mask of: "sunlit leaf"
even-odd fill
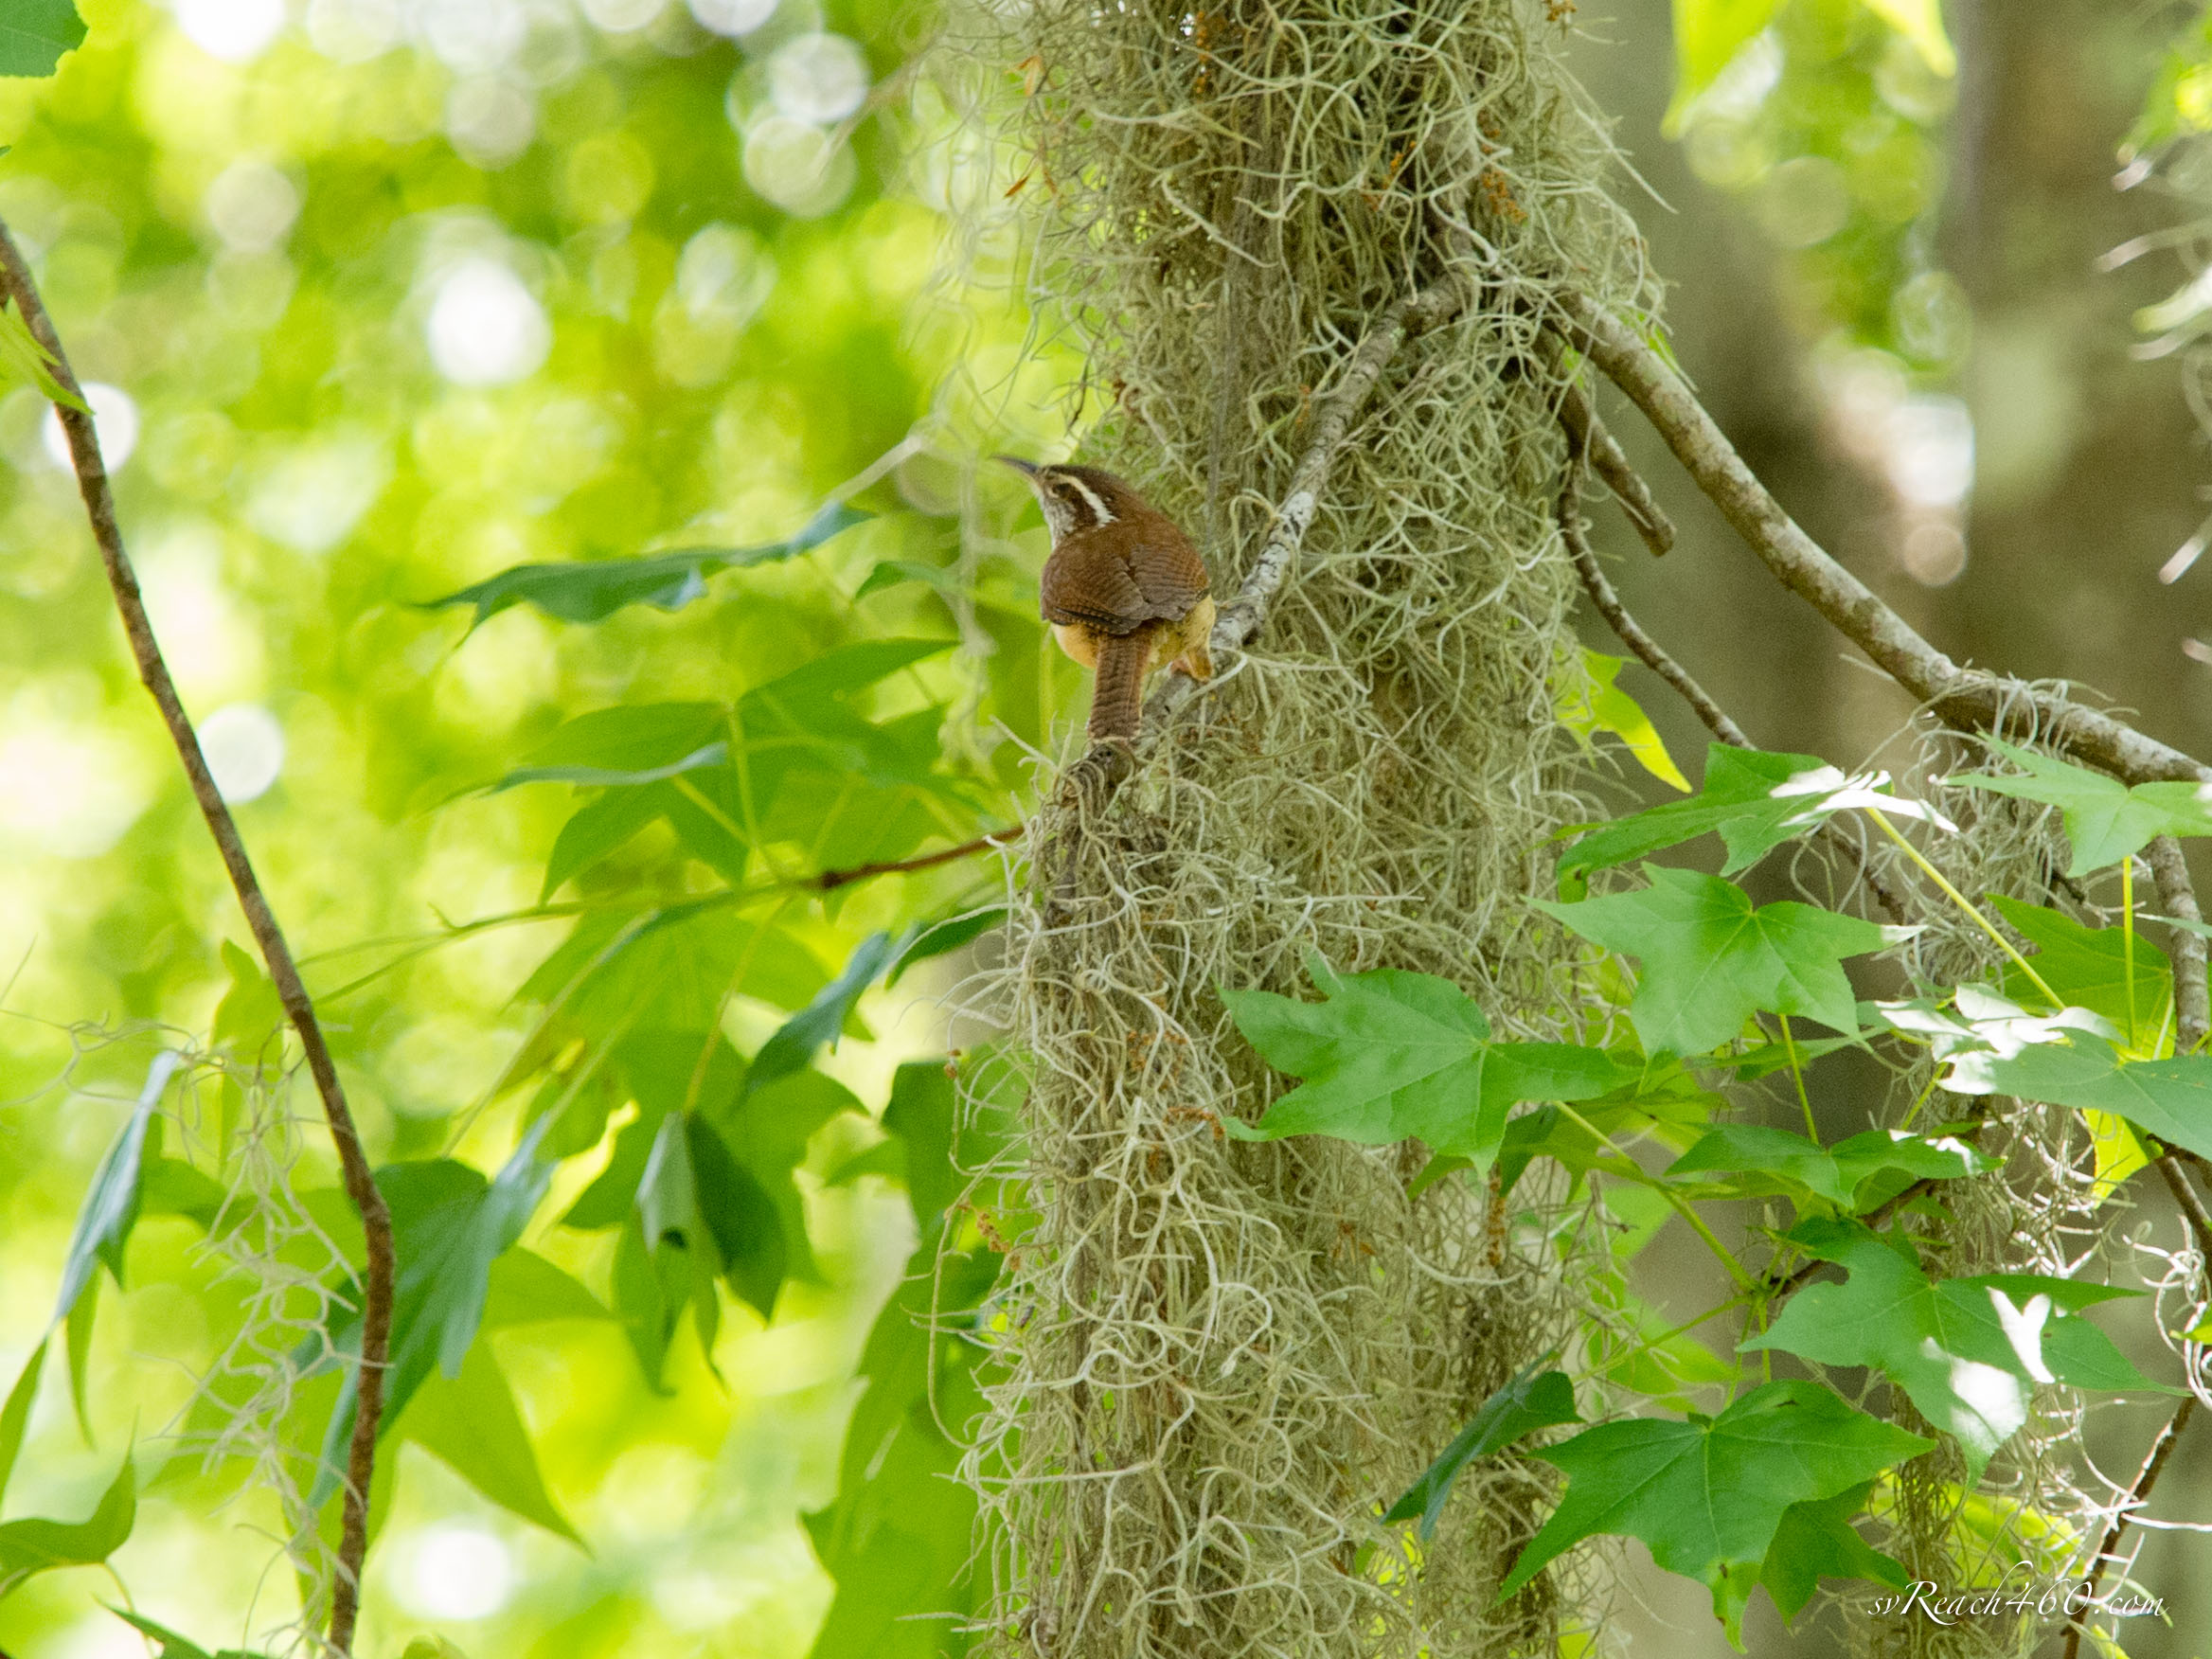
[[[1625,660],[1578,647],[1561,662],[1555,674],[1554,692],[1555,711],[1563,725],[1586,740],[1602,732],[1618,738],[1641,766],[1653,776],[1686,794],[1692,790],[1640,705],[1614,683]]]
[[[872,516],[837,502],[827,506],[789,539],[744,548],[688,547],[637,558],[562,563],[523,564],[425,604],[424,609],[473,606],[472,630],[511,605],[527,602],[559,620],[596,624],[630,605],[646,604],[669,612],[680,609],[705,595],[706,579],[722,572],[786,559],[809,550]]]
[[[1944,1086],[1962,1093],[1999,1093],[2121,1116],[2161,1140],[2212,1157],[2212,1056],[2193,1055],[2128,1061],[2106,1041],[2088,1033],[2073,1033],[2067,1041],[2025,1047],[2010,1057],[1989,1060],[1967,1077],[1947,1077]]]
[[[220,946],[221,958],[231,978],[214,1018],[213,1036],[217,1044],[234,1043],[241,1058],[259,1060],[271,1038],[286,1018],[278,992],[259,959],[226,938]]]
[[[1565,1374],[1531,1365],[1489,1397],[1441,1454],[1413,1486],[1399,1497],[1382,1518],[1387,1522],[1419,1521],[1422,1540],[1431,1539],[1454,1482],[1469,1464],[1493,1454],[1540,1428],[1580,1419],[1576,1407],[1572,1383]]]
[[[31,384],[48,401],[89,415],[87,404],[59,382],[52,360],[11,302],[0,298],[0,367]],[[11,27],[10,11],[17,13],[57,10],[65,13],[76,27],[77,38],[61,48],[64,50],[81,41],[84,27],[77,21],[69,0],[0,0],[0,76],[43,75],[50,72],[54,62],[50,58],[44,68],[11,68],[7,65],[27,61],[22,29]]]
[[[1957,56],[1944,27],[1939,0],[1864,0],[1867,8],[1906,39],[1917,49],[1929,68],[1937,75],[1947,77],[1956,73]]]
[[[2130,996],[2127,940],[2120,927],[2089,928],[2055,910],[1991,894],[1987,901],[2033,948],[2029,959],[2039,977],[2068,1006],[2084,1008],[2110,1020],[2124,1032],[2132,1016],[2146,1039],[2163,1025],[2172,990],[2171,967],[2167,954],[2137,928],[2132,941],[2133,973],[2132,1002]],[[2042,1001],[2043,993],[2016,965],[2007,964],[2004,984],[2007,993],[2018,1001]]]
[[[156,1114],[161,1097],[183,1058],[179,1052],[167,1049],[154,1058],[131,1115],[96,1171],[77,1221],[66,1254],[54,1315],[57,1322],[70,1315],[97,1266],[104,1263],[119,1286],[123,1281],[125,1249],[140,1210],[142,1164],[150,1145],[155,1145]]]
[[[2094,1389],[2147,1389],[2151,1386],[2096,1326],[2075,1316],[2079,1310],[2129,1293],[2113,1287],[2031,1275],[1997,1275],[1930,1280],[1900,1235],[1878,1236],[1860,1223],[1815,1220],[1800,1222],[1788,1237],[1810,1255],[1843,1265],[1849,1276],[1844,1284],[1815,1283],[1797,1291],[1770,1328],[1744,1339],[1743,1349],[1779,1348],[1826,1365],[1869,1365],[1881,1370],[1908,1394],[1922,1416],[1959,1441],[1971,1477],[1977,1480],[1991,1456],[2026,1419],[2032,1384],[2054,1380]]]
[[[2059,807],[2074,853],[2067,873],[2078,878],[2133,856],[2158,835],[2212,836],[2212,804],[2205,799],[2206,786],[2185,782],[2153,782],[2131,788],[2105,776],[1986,735],[1979,740],[2024,770],[2018,775],[1970,774],[1952,776],[1948,782]]]
[[[4,1498],[8,1483],[20,1452],[49,1344],[42,1342],[26,1362],[0,1410],[0,1498]]]
[[[1536,905],[1597,944],[1639,958],[1641,972],[1629,1014],[1648,1051],[1656,1056],[1701,1054],[1737,1037],[1755,1011],[1809,1016],[1845,1033],[1857,1032],[1856,1001],[1841,962],[1882,946],[1884,931],[1871,922],[1790,901],[1757,907],[1738,885],[1702,873],[1646,865],[1647,887],[1568,904],[1535,900]]]
[[[580,1545],[582,1540],[547,1492],[538,1459],[506,1375],[487,1344],[473,1345],[455,1376],[428,1378],[398,1418],[394,1433],[437,1456],[484,1496],[512,1513]]]
[[[1593,829],[1582,835],[1560,860],[1559,879],[1563,898],[1579,897],[1588,870],[1614,866],[1716,831],[1723,837],[1728,855],[1721,873],[1731,874],[1749,866],[1772,848],[1801,832],[1787,823],[1805,808],[1803,799],[1778,797],[1773,793],[1794,777],[1820,771],[1824,765],[1816,757],[1739,749],[1716,742],[1708,746],[1703,789],[1689,800],[1663,804]]]
[[[130,1538],[136,1517],[136,1486],[133,1460],[128,1454],[89,1517],[79,1523],[27,1518],[0,1525],[0,1597],[6,1596],[35,1574],[51,1569],[102,1562]]]
[[[1673,0],[1673,25],[1676,63],[1676,86],[1663,127],[1669,136],[1678,134],[1686,109],[1753,39],[1764,30],[1781,9],[1782,0]]]
[[[885,990],[894,989],[904,972],[920,962],[956,951],[1002,923],[1008,914],[1004,907],[991,907],[951,918],[921,929],[901,948],[885,977]]]
[[[1854,1410],[1828,1389],[1809,1381],[1768,1382],[1739,1397],[1717,1417],[1682,1421],[1641,1419],[1603,1424],[1533,1454],[1564,1470],[1570,1480],[1563,1502],[1520,1555],[1500,1592],[1515,1591],[1561,1552],[1594,1534],[1623,1534],[1643,1540],[1658,1566],[1708,1585],[1718,1616],[1740,1615],[1741,1599],[1723,1594],[1727,1575],[1762,1566],[1787,1510],[1796,1503],[1835,1498],[1905,1458],[1930,1449],[1931,1442]]]

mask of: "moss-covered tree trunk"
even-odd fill
[[[1422,1148],[1370,1152],[1322,1139],[1255,1148],[1224,1139],[1220,1119],[1258,1115],[1271,1084],[1224,1013],[1217,987],[1300,988],[1311,952],[1341,970],[1412,969],[1458,981],[1510,1031],[1555,1035],[1569,1017],[1550,984],[1559,950],[1522,901],[1549,888],[1546,837],[1589,814],[1549,690],[1577,585],[1556,525],[1567,457],[1542,328],[1549,294],[1567,284],[1630,311],[1650,303],[1632,228],[1603,194],[1604,140],[1557,61],[1562,22],[1520,0],[1297,0],[1211,9],[1047,0],[984,18],[969,44],[987,66],[1028,80],[1015,127],[1039,236],[1033,292],[1085,347],[1099,419],[1079,435],[1080,456],[1126,473],[1194,532],[1225,603],[1258,558],[1355,351],[1416,294],[1453,314],[1394,351],[1343,446],[1300,553],[1254,641],[1182,720],[1148,735],[1134,776],[1108,802],[1046,810],[1032,831],[1032,886],[1013,917],[999,1008],[1026,1076],[1026,1160],[1040,1218],[1008,1279],[1005,1374],[969,1472],[984,1496],[1001,1648],[1040,1657],[1543,1652],[1590,1614],[1588,1586],[1543,1581],[1500,1609],[1493,1589],[1541,1513],[1542,1466],[1505,1461],[1462,1486],[1424,1560],[1376,1519],[1483,1396],[1569,1331],[1573,1269],[1535,1229],[1509,1234],[1479,1190],[1454,1180],[1407,1197]]]

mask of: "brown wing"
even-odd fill
[[[1163,518],[1137,520],[1078,535],[1048,558],[1041,581],[1041,608],[1045,620],[1084,624],[1114,635],[1125,635],[1155,622],[1181,620],[1210,591],[1204,562],[1182,532]]]

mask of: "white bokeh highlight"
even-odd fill
[[[135,450],[140,431],[140,416],[135,401],[125,391],[109,384],[94,382],[84,384],[81,390],[92,416],[103,465],[111,474],[120,471]],[[42,429],[43,447],[53,464],[63,471],[74,470],[66,434],[57,410],[49,405]]]
[[[252,801],[266,794],[281,774],[287,751],[282,726],[269,710],[259,704],[238,703],[217,708],[197,724],[200,747],[223,800],[235,804]]]
[[[406,1537],[401,1552],[402,1565],[395,1585],[397,1596],[408,1612],[427,1620],[471,1621],[492,1616],[508,1603],[517,1586],[517,1574],[511,1552],[500,1538],[477,1525],[449,1520],[423,1526]]]
[[[735,37],[751,33],[765,25],[776,12],[777,0],[687,0],[694,19],[703,27],[719,34]]]
[[[1911,395],[1892,408],[1888,418],[1887,470],[1894,488],[1906,500],[1921,507],[1956,507],[1965,501],[1972,487],[1975,466],[1974,426],[1966,403],[1955,398],[1936,395]]]
[[[0,727],[0,838],[20,847],[65,858],[95,857],[109,850],[143,812],[152,791],[141,758],[114,735],[96,725],[58,722],[14,707]]]
[[[272,45],[286,22],[285,0],[175,0],[174,10],[177,24],[186,36],[208,55],[227,62],[242,64],[251,61]]]
[[[495,386],[512,384],[533,374],[543,364],[551,347],[551,330],[544,310],[517,276],[498,260],[478,257],[464,260],[440,280],[426,320],[426,337],[432,358],[439,373],[455,384],[469,386]]]
[[[285,239],[298,216],[302,204],[298,189],[284,172],[263,161],[244,158],[230,165],[212,181],[203,199],[203,210],[210,226],[228,248],[247,252],[266,252],[278,246]]]
[[[601,31],[617,34],[632,33],[649,27],[658,18],[665,7],[666,0],[580,0],[580,9],[587,19]]]
[[[768,78],[770,97],[778,114],[793,119],[820,126],[841,120],[858,110],[865,99],[871,80],[865,53],[857,43],[842,35],[819,32],[797,37],[777,49],[769,62]]]

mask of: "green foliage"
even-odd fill
[[[2088,928],[2058,911],[1992,894],[1988,902],[2006,922],[2034,948],[2030,960],[2040,979],[2070,1007],[2086,1008],[2121,1027],[2148,1036],[2167,1026],[2172,1002],[2172,972],[2167,953],[2137,932],[2132,939],[2121,927]],[[2040,999],[2040,990],[2018,967],[2007,967],[2002,986],[2014,1000]]]
[[[134,1611],[110,1607],[110,1611],[140,1632],[161,1643],[156,1659],[261,1659],[249,1650],[226,1649],[211,1654],[172,1630]]]
[[[1670,1178],[1709,1171],[1738,1172],[1762,1178],[1731,1185],[1730,1190],[1748,1196],[1770,1190],[1789,1195],[1805,1210],[1812,1200],[1858,1215],[1882,1204],[1917,1181],[1956,1179],[1995,1168],[1996,1163],[1962,1140],[1947,1136],[1934,1140],[1895,1131],[1868,1131],[1825,1148],[1793,1132],[1755,1125],[1731,1123],[1717,1126],[1667,1169]]]
[[[1570,1484],[1559,1508],[1520,1554],[1500,1591],[1508,1596],[1572,1544],[1602,1532],[1642,1539],[1661,1568],[1705,1583],[1736,1646],[1750,1584],[1760,1575],[1789,1508],[1799,1503],[1833,1500],[1932,1443],[1852,1409],[1829,1389],[1809,1382],[1775,1382],[1744,1394],[1717,1416],[1678,1422],[1643,1419],[1603,1424],[1534,1454],[1565,1471]]]
[[[1440,1153],[1456,1155],[1486,1170],[1496,1155],[1511,1107],[1524,1100],[1594,1098],[1634,1079],[1637,1072],[1599,1050],[1557,1044],[1495,1042],[1482,1010],[1457,988],[1436,976],[1394,971],[1339,976],[1316,954],[1308,967],[1326,1001],[1308,1004],[1264,991],[1222,990],[1222,994],[1243,1034],[1273,1066],[1306,1081],[1273,1104],[1258,1126],[1225,1118],[1223,1128],[1236,1138],[1262,1140],[1318,1132],[1374,1146],[1418,1136]]]
[[[16,378],[29,383],[49,401],[86,413],[90,412],[81,398],[60,384],[53,360],[34,335],[20,312],[5,299],[0,297],[0,364]],[[0,74],[18,74],[26,72],[7,69],[11,46],[18,45],[21,36],[12,36],[4,17],[0,15]],[[69,0],[56,0],[65,9]]]
[[[32,1576],[53,1569],[103,1562],[130,1538],[136,1517],[137,1482],[132,1457],[127,1454],[118,1471],[85,1521],[73,1523],[43,1519],[23,1519],[0,1524],[0,1597],[9,1594]]]
[[[2026,1420],[2031,1385],[2055,1381],[2098,1389],[2143,1389],[2150,1386],[2096,1326],[2077,1316],[2079,1310],[2128,1293],[2104,1286],[2031,1275],[1994,1275],[1930,1281],[1902,1234],[1877,1235],[1860,1223],[1814,1219],[1800,1222],[1788,1238],[1810,1255],[1844,1266],[1849,1276],[1844,1284],[1811,1284],[1795,1295],[1768,1330],[1745,1338],[1744,1349],[1779,1348],[1824,1365],[1873,1366],[1902,1389],[1930,1423],[1957,1439],[1973,1480],[2003,1443]]]
[[[1842,961],[1882,947],[1885,935],[1876,924],[1789,901],[1758,907],[1734,883],[1694,872],[1646,865],[1647,888],[1565,904],[1538,901],[1537,905],[1597,944],[1639,957],[1642,977],[1628,1010],[1647,1049],[1655,1056],[1703,1054],[1735,1039],[1757,1011],[1805,1015],[1847,1034],[1858,1031],[1855,999]]]
[[[1677,70],[1675,92],[1664,126],[1669,135],[1679,135],[1686,109],[1735,59],[1739,51],[1769,26],[1785,0],[1673,0],[1673,23]]]
[[[2123,1117],[2160,1140],[2212,1157],[2212,1057],[2195,1055],[2158,1060],[2128,1061],[2106,1041],[2089,1032],[2073,1032],[2062,1041],[2032,1044],[1976,1067],[1970,1078],[1955,1076],[1946,1086],[1971,1093],[2000,1092]]]
[[[1418,1520],[1422,1541],[1430,1541],[1454,1483],[1468,1465],[1495,1454],[1540,1428],[1581,1420],[1576,1407],[1572,1383],[1563,1372],[1541,1369],[1543,1361],[1523,1369],[1484,1401],[1454,1439],[1413,1486],[1400,1495],[1382,1517],[1387,1523]]]
[[[1657,806],[1591,830],[1559,862],[1559,880],[1562,898],[1580,898],[1590,870],[1612,867],[1717,831],[1722,837],[1727,855],[1721,873],[1729,876],[1750,866],[1774,847],[1794,837],[1798,829],[1791,824],[1809,805],[1803,797],[1776,795],[1793,778],[1818,774],[1824,764],[1813,757],[1741,749],[1716,742],[1708,746],[1704,785],[1692,799]]]
[[[902,1148],[904,1179],[920,1239],[902,1281],[872,1329],[859,1368],[866,1382],[846,1435],[837,1496],[829,1507],[804,1517],[819,1559],[838,1583],[837,1596],[811,1652],[817,1659],[865,1652],[901,1659],[956,1659],[969,1646],[958,1622],[974,1605],[969,1572],[975,1508],[972,1495],[952,1478],[960,1457],[959,1433],[982,1407],[973,1374],[983,1350],[964,1335],[997,1278],[999,1258],[986,1242],[956,1248],[954,1205],[965,1184],[954,1156],[959,1108],[948,1063],[918,1061],[899,1068],[883,1123]],[[1002,1130],[987,1110],[960,1150],[971,1162],[988,1159]]]
[[[559,621],[596,624],[634,604],[675,612],[705,595],[707,576],[785,560],[815,548],[872,515],[836,502],[824,508],[788,539],[742,548],[689,547],[635,558],[557,564],[523,564],[427,603],[425,609],[473,605],[472,631],[508,607],[527,602]]]
[[[1557,665],[1554,679],[1554,708],[1561,722],[1586,743],[1600,732],[1617,737],[1646,772],[1686,794],[1691,789],[1643,708],[1614,683],[1626,660],[1581,648]]]
[[[87,30],[72,0],[0,0],[0,77],[43,77],[54,74],[62,56],[83,44]]]
[[[142,1176],[150,1146],[158,1152],[158,1105],[181,1056],[166,1049],[152,1061],[134,1110],[94,1175],[67,1250],[54,1317],[58,1322],[71,1315],[98,1264],[106,1266],[119,1287],[123,1283],[125,1250],[140,1211]]]
[[[2200,785],[2184,782],[2156,782],[2130,787],[2103,775],[1986,736],[1984,743],[2023,769],[2020,775],[1970,774],[1953,776],[1948,782],[2059,807],[2074,851],[2067,874],[2078,878],[2132,857],[2158,835],[2212,836],[2212,807],[2207,807]]]

